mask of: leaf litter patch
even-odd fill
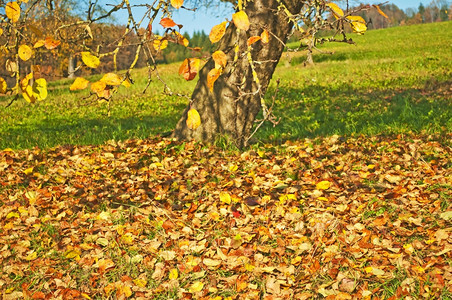
[[[0,255],[1,259],[0,288],[4,300],[28,297],[36,299],[67,298],[206,299],[307,299],[311,298],[344,299],[378,297],[396,299],[404,296],[434,298],[450,296],[452,283],[450,264],[452,256],[451,149],[445,137],[413,136],[391,137],[332,137],[288,142],[280,146],[265,145],[242,153],[233,153],[195,143],[180,143],[170,140],[131,140],[123,142],[110,142],[102,146],[63,146],[44,151],[36,148],[22,151],[0,150]]]

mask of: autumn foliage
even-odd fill
[[[124,142],[111,142],[103,146],[65,146],[47,150],[0,151],[0,188],[0,255],[1,259],[0,288],[4,299],[30,298],[35,299],[63,298],[92,299],[98,298],[249,299],[309,299],[323,297],[327,299],[399,299],[405,297],[439,299],[451,295],[452,275],[449,265],[452,252],[450,225],[452,214],[450,203],[451,148],[443,143],[449,136],[442,139],[424,136],[401,136],[393,138],[330,138],[289,142],[277,147],[269,145],[240,153],[231,153],[193,143],[176,143],[170,140],[131,140]]]

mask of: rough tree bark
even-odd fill
[[[268,0],[254,0],[247,3],[245,11],[250,19],[251,25],[249,31],[237,30],[232,21],[218,46],[228,57],[228,64],[223,73],[215,82],[213,92],[210,91],[207,85],[207,74],[216,65],[211,58],[199,72],[199,80],[191,97],[192,103],[187,107],[177,125],[173,134],[175,138],[185,140],[193,139],[203,141],[212,142],[220,136],[226,136],[234,141],[240,147],[245,146],[254,124],[257,115],[261,109],[261,99],[264,95],[284,48],[284,44],[293,26],[283,10],[278,10],[278,6],[283,3],[292,14],[298,13],[305,1],[290,0],[286,1]],[[253,79],[252,70],[246,55],[240,55],[238,59],[234,64],[235,46],[238,42],[241,54],[247,50],[247,39],[252,36],[259,36],[265,28],[271,33],[269,43],[265,44],[260,42],[253,44],[251,53],[260,84],[260,90]],[[189,129],[186,124],[187,112],[192,107],[199,112],[203,124],[195,130]]]

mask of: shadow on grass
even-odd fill
[[[301,89],[286,87],[279,87],[278,98],[282,100],[276,102],[275,115],[281,118],[281,122],[275,127],[270,124],[266,123],[256,136],[258,140],[278,143],[288,140],[310,137],[337,135],[357,135],[394,134],[415,132],[438,133],[449,132],[452,127],[452,110],[450,89],[451,82],[438,83],[433,85],[427,81],[423,90],[410,89],[359,90],[349,85],[337,88],[318,85],[310,85]],[[269,96],[275,92],[269,89]]]
[[[95,144],[101,144],[108,140],[122,140],[135,138],[139,138],[143,139],[153,135],[162,135],[172,130],[178,120],[179,114],[168,114],[164,116],[156,116],[117,118],[81,119],[51,119],[43,123],[24,126],[18,126],[11,128],[6,132],[0,132],[0,149],[9,148],[19,149],[36,147],[47,148],[59,145],[74,144],[84,145]]]
[[[255,137],[258,141],[276,143],[303,138],[335,135],[369,135],[425,132],[439,134],[450,131],[452,127],[452,111],[450,87],[452,82],[443,82],[427,81],[423,90],[409,89],[392,89],[388,88],[369,90],[356,88],[351,85],[329,86],[309,83],[304,88],[279,87],[278,98],[275,108],[275,115],[281,118],[281,122],[275,127],[268,123],[264,124]],[[0,132],[0,149],[9,148],[17,149],[34,147],[47,148],[58,145],[73,144],[101,144],[108,140],[120,140],[161,135],[172,131],[186,105],[177,105],[171,109],[162,107],[162,114],[144,116],[138,117],[134,116],[118,118],[112,117],[102,117],[90,119],[76,118],[48,118],[33,124],[11,126],[7,131]],[[272,95],[275,90],[269,89],[268,95]]]
[[[337,61],[344,61],[348,59],[352,59],[351,55],[347,53],[340,53],[336,54],[317,54],[313,55],[313,59],[314,63],[326,62]],[[303,56],[299,56],[293,57],[290,61],[291,66],[303,65],[306,61],[306,57],[304,54]]]

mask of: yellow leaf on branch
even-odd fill
[[[332,10],[333,14],[335,17],[337,19],[344,16],[344,12],[343,11],[337,4],[333,3],[328,3],[327,6]]]
[[[36,101],[36,100],[33,96],[32,87],[28,85],[26,87],[22,89],[22,95],[25,100],[29,103],[35,103]]]
[[[232,18],[234,23],[237,28],[243,30],[247,31],[248,30],[250,26],[250,22],[247,14],[243,11],[239,11],[239,12],[233,14]]]
[[[262,41],[262,43],[266,44],[267,43],[269,42],[269,34],[268,30],[265,29],[261,34],[260,36]]]
[[[32,103],[46,99],[47,95],[47,83],[45,79],[41,78],[34,80],[33,85],[29,85],[30,80],[33,78],[33,73],[29,73],[28,75],[24,77],[21,81],[20,86],[22,93],[22,95],[27,102]]]
[[[216,67],[216,69],[218,65],[218,69],[221,68],[225,68],[225,67],[227,63],[227,58],[226,54],[223,51],[219,50],[217,51],[215,51],[212,55],[213,60],[215,61]]]
[[[174,36],[175,34],[177,43],[186,47],[188,47],[189,43],[188,39],[186,38],[178,32],[177,31],[173,32],[173,34]]]
[[[20,7],[18,3],[14,1],[15,2],[8,2],[5,7],[5,13],[8,18],[13,23],[19,22],[18,21],[20,17],[21,11]]]
[[[103,75],[103,77],[99,80],[105,83],[107,85],[113,86],[117,86],[121,84],[121,80],[120,76],[114,73],[107,73]]]
[[[154,38],[153,45],[154,49],[158,52],[158,51],[163,50],[168,47],[168,41],[162,37],[158,35],[155,35],[155,40]]]
[[[81,77],[77,77],[73,83],[70,87],[71,92],[72,91],[85,89],[88,86],[89,82],[89,81],[84,78]]]
[[[33,48],[39,48],[45,45],[45,40],[44,40],[41,39],[37,41],[33,46]]]
[[[184,1],[182,0],[171,0],[171,4],[174,8],[179,9],[181,7],[182,7]]]
[[[1,77],[0,78],[0,94],[2,94],[6,93],[7,89],[7,84],[5,80]]]
[[[186,121],[187,127],[193,130],[194,130],[200,126],[201,125],[201,121],[200,116],[197,110],[195,109],[190,109],[187,114],[187,119]]]
[[[348,16],[347,19],[351,21],[350,25],[354,33],[363,34],[365,31],[366,33],[367,28],[365,20],[362,17],[358,16]]]
[[[215,43],[219,41],[224,36],[226,28],[227,22],[225,21],[220,24],[213,26],[209,35],[209,38],[212,43]]]
[[[81,52],[82,60],[85,65],[91,68],[97,68],[100,64],[100,59],[89,52]]]
[[[29,60],[32,56],[33,52],[31,48],[27,45],[24,44],[19,47],[18,54],[21,60],[25,61]]]
[[[39,101],[43,100],[47,98],[47,83],[45,79],[43,78],[39,78],[35,80],[33,86],[33,93],[34,93],[37,100]]]
[[[16,63],[12,60],[8,59],[6,62],[5,66],[7,71],[12,75],[10,76],[14,76],[13,74],[17,72],[18,71],[18,67]]]

